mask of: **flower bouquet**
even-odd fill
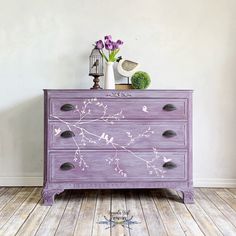
[[[112,41],[112,36],[110,35],[108,35],[104,37],[104,41],[100,40],[96,41],[96,48],[100,50],[101,54],[106,61],[107,62],[113,62],[117,61],[118,57],[117,56],[118,52],[119,54],[120,48],[123,44],[123,41],[119,40],[115,41]],[[108,55],[105,54],[103,50],[105,48],[107,51],[108,49]]]
[[[100,40],[96,41],[96,48],[98,49],[105,60],[106,62],[105,81],[105,89],[115,89],[115,82],[113,64],[119,59],[117,56],[118,52],[119,53],[121,45],[123,45],[123,41],[119,40],[115,41],[112,41],[112,36],[110,35],[108,35],[104,37],[104,41]],[[108,54],[105,54],[104,49],[105,48],[108,52]]]

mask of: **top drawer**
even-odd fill
[[[79,98],[73,99],[65,98],[49,98],[49,113],[50,119],[54,119],[56,117],[63,119],[75,119],[79,120],[98,119],[107,119],[111,120],[124,119],[154,119],[152,120],[161,119],[178,119],[182,120],[187,119],[187,101],[189,100],[183,98],[179,99],[178,98],[174,99],[160,98],[162,99],[154,98],[128,98],[130,99],[120,98],[115,99],[109,98]]]

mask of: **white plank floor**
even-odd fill
[[[78,236],[151,236],[168,235],[172,236],[179,235],[199,236],[206,235],[212,236],[217,235],[236,235],[236,189],[222,189],[200,188],[195,188],[195,204],[184,205],[181,199],[181,195],[175,191],[171,190],[69,190],[57,196],[54,205],[50,207],[42,205],[41,192],[42,188],[0,188],[0,236],[16,235],[27,236],[39,235],[44,236],[56,235],[67,236],[73,235]],[[104,216],[109,219],[110,215],[110,211],[115,212],[119,210],[130,211],[130,216],[133,216],[132,221],[137,221],[128,228],[118,224],[113,227],[109,224],[97,224],[101,221],[105,221]]]

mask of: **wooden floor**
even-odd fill
[[[200,188],[195,189],[195,204],[188,205],[184,205],[178,193],[171,190],[92,190],[80,190],[66,191],[55,198],[55,203],[52,207],[42,206],[41,192],[42,188],[0,188],[0,236],[15,235],[29,236],[38,235],[47,236],[54,235],[99,236],[130,236],[187,235],[191,236],[196,235],[207,235],[211,236],[218,235],[236,235],[236,189],[218,189]],[[111,228],[110,225],[100,224],[98,222],[106,222],[104,215],[108,220],[110,216],[110,211],[115,212],[119,210],[130,210],[130,216],[133,216],[132,221],[138,224],[131,224],[129,229],[119,224]]]

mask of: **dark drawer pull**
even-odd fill
[[[63,164],[60,166],[60,169],[64,171],[70,170],[76,167],[72,164],[73,163],[67,162]]]
[[[163,164],[164,169],[165,168],[168,169],[172,169],[177,167],[177,165],[173,162],[169,161]]]
[[[167,138],[169,138],[173,137],[177,135],[175,131],[171,130],[167,130],[161,135]]]
[[[68,130],[61,133],[61,135],[62,138],[71,138],[75,136],[75,135],[72,131]]]
[[[168,111],[173,111],[177,109],[173,104],[166,104],[163,108],[163,110]]]
[[[71,104],[64,104],[61,108],[62,111],[68,111],[75,110],[75,106]]]

